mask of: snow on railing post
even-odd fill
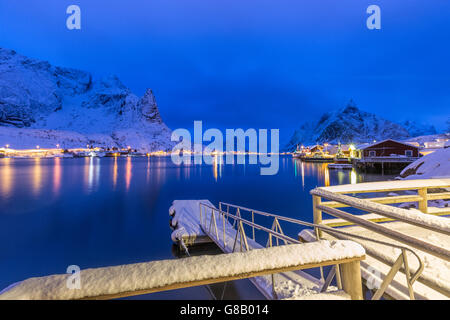
[[[428,201],[427,188],[426,187],[418,189],[418,195],[423,198],[419,202],[419,210],[423,212],[424,213],[428,213]]]

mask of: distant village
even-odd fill
[[[326,143],[307,146],[302,145],[298,145],[296,150],[292,153],[293,157],[301,160],[305,162],[328,162],[328,169],[350,169],[355,168],[365,172],[384,173],[395,173],[400,171],[409,164],[424,156],[442,148],[450,147],[450,134],[442,134],[422,137],[413,139],[410,141],[397,141],[392,139],[388,139],[380,141],[375,140],[371,143],[355,144],[330,144]]]

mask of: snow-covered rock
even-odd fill
[[[438,133],[433,125],[419,123],[415,121],[410,121],[408,120],[401,123],[408,132],[411,137],[423,136],[428,135],[434,135]]]
[[[389,139],[404,140],[417,134],[432,132],[435,129],[417,125],[412,122],[405,122],[409,126],[402,125],[382,118],[374,114],[360,110],[352,100],[345,107],[329,113],[325,113],[317,122],[308,122],[302,125],[294,134],[285,149],[288,150],[294,150],[298,144],[309,145],[326,142],[331,143],[361,143]]]
[[[427,155],[417,160],[409,165],[400,173],[400,177],[406,179],[416,179],[439,178],[450,178],[450,146],[445,148],[439,149],[434,152]]]
[[[68,68],[55,67],[47,62],[28,58],[10,50],[0,48],[0,145],[8,144],[13,148],[19,148],[19,144],[24,147],[33,147],[43,137],[42,145],[48,142],[53,146],[56,142],[63,147],[82,147],[86,141],[96,146],[119,147],[130,147],[145,151],[170,150],[174,144],[170,141],[171,131],[162,121],[152,90],[148,89],[142,98],[137,97],[115,76],[97,79],[87,72]],[[83,144],[77,145],[78,141]]]

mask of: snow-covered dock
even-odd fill
[[[191,246],[197,244],[210,243],[214,242],[203,231],[200,225],[199,214],[199,207],[200,203],[210,206],[214,206],[209,200],[175,200],[169,210],[169,214],[172,218],[170,222],[171,227],[174,229],[171,236],[172,241],[179,244],[182,247]]]
[[[446,204],[450,197],[450,179],[424,179],[424,180],[390,181],[316,188],[312,190],[314,210],[314,223],[323,227],[318,233],[311,230],[303,230],[298,236],[305,241],[316,241],[318,235],[323,239],[351,239],[363,245],[367,253],[367,259],[361,263],[361,274],[369,289],[373,289],[376,297],[383,295],[396,299],[448,299],[450,295],[450,227],[449,213],[450,209]],[[331,220],[323,214],[332,215]],[[331,230],[337,230],[342,233],[336,233]],[[412,207],[412,209],[406,209],[401,207]],[[383,290],[376,293],[383,286]]]
[[[214,242],[223,252],[228,254],[238,251],[251,251],[264,248],[251,237],[246,235],[242,221],[235,220],[231,215],[225,217],[225,211],[219,210],[207,200],[175,200],[168,211],[173,217],[172,224],[177,227],[172,234],[172,240],[186,244],[194,243],[196,239],[206,236]],[[338,288],[329,286],[327,292],[322,292],[324,288],[324,281],[320,280],[301,270],[295,270],[272,275],[253,277],[249,279],[267,299],[303,299],[308,298],[327,299],[341,299],[346,297]],[[325,259],[329,256],[327,250],[307,250],[302,254],[319,259]],[[273,242],[277,241],[273,235]],[[269,240],[272,242],[272,235]]]

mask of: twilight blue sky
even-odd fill
[[[324,112],[343,106],[352,97],[363,110],[371,111],[394,121],[409,119],[432,123],[442,131],[450,114],[450,1],[442,0],[207,0],[0,0],[0,46],[13,49],[27,56],[48,60],[53,64],[81,69],[100,75],[114,73],[139,96],[148,86],[154,90],[164,121],[172,128],[191,127],[194,120],[204,120],[204,127],[235,128],[280,128],[282,142],[289,138],[295,128],[305,121],[311,121]],[[82,11],[82,31],[70,31],[65,28],[66,9],[69,4],[78,4]],[[382,12],[382,29],[371,31],[366,28],[366,8],[371,4],[380,5]]]

